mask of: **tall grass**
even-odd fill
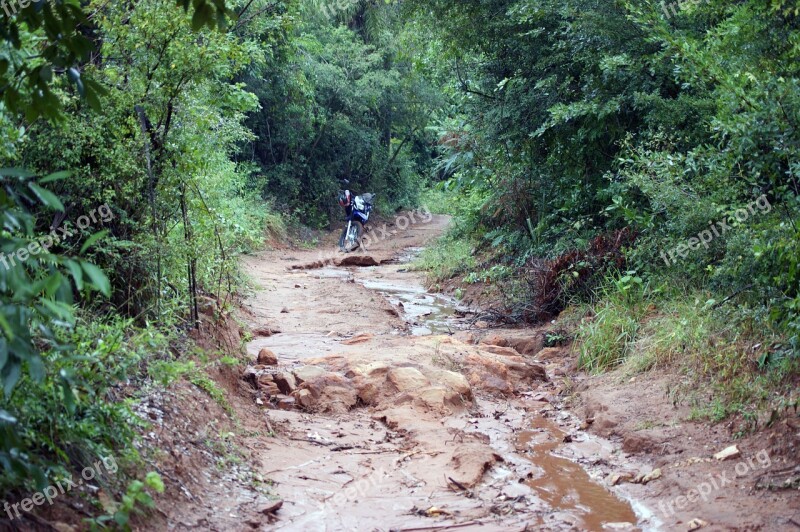
[[[458,275],[465,274],[476,268],[476,262],[474,256],[474,249],[470,241],[454,237],[451,233],[441,238],[433,245],[426,248],[413,266],[417,269],[426,271],[430,282],[441,282],[452,278]]]
[[[792,377],[800,362],[785,349],[783,337],[768,326],[768,319],[743,307],[717,307],[708,292],[681,290],[674,284],[653,290],[640,283],[625,283],[613,278],[607,280],[594,303],[572,308],[562,316],[562,324],[576,326],[576,347],[579,353],[579,368],[598,374],[618,367],[625,377],[664,367],[683,378],[673,392],[689,401],[693,407],[693,417],[718,421],[739,413],[747,421],[758,419],[758,414],[794,404]]]

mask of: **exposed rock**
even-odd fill
[[[246,368],[242,375],[242,379],[251,385],[251,387],[255,389],[259,389],[259,373],[256,369],[251,366]]]
[[[609,485],[614,486],[624,482],[632,482],[634,478],[634,474],[630,472],[624,472],[620,473],[616,473],[612,474],[608,477],[608,481]]]
[[[367,342],[373,338],[373,335],[369,333],[363,333],[341,342],[342,345],[354,345]]]
[[[417,369],[409,367],[403,367],[401,368],[392,368],[388,373],[388,378],[397,391],[402,392],[414,390],[430,385],[429,380]]]
[[[475,344],[475,336],[473,332],[467,331],[459,331],[453,334],[452,338],[466,344]]]
[[[280,334],[280,330],[266,326],[260,326],[252,330],[253,337],[270,337],[276,334]]]
[[[486,351],[496,355],[505,356],[517,357],[521,354],[514,349],[510,347],[504,347],[493,345],[481,345],[480,348],[482,351]]]
[[[306,389],[299,389],[301,390],[296,390],[294,396],[297,404],[303,408],[308,409],[312,408],[314,404],[313,396],[310,390]]]
[[[257,363],[261,365],[270,366],[278,366],[278,357],[270,350],[265,348],[260,350],[257,359]]]
[[[437,382],[462,397],[468,400],[472,400],[472,392],[469,382],[463,374],[445,370],[430,370],[426,372],[429,379],[433,382]]]
[[[390,365],[388,363],[381,361],[377,361],[368,364],[364,364],[356,366],[350,369],[345,375],[350,378],[358,375],[373,378],[385,377],[390,369]]]
[[[292,410],[295,408],[296,402],[293,397],[279,397],[277,403],[278,408],[282,410]]]
[[[261,391],[268,396],[271,397],[277,396],[281,393],[279,388],[276,383],[270,381],[267,385],[263,387]]]
[[[450,466],[454,472],[450,476],[461,484],[467,487],[473,487],[478,484],[486,471],[494,465],[494,463],[501,459],[486,445],[478,443],[466,443],[458,446],[454,452],[452,457]]]
[[[372,381],[360,376],[356,376],[352,381],[354,386],[356,387],[358,399],[367,405],[373,405],[377,404],[380,395],[381,387],[373,381]]]
[[[416,398],[415,404],[434,410],[442,410],[448,404],[452,405],[458,396],[443,386],[432,386],[417,391],[414,394]]]
[[[489,334],[480,340],[480,344],[491,346],[505,347],[509,345],[509,343],[507,339],[497,334]]]
[[[262,511],[263,514],[275,514],[281,508],[283,504],[283,500],[279,500],[270,504],[265,508]]]
[[[536,356],[544,347],[544,340],[541,335],[528,338],[508,338],[508,346],[514,348],[516,351],[525,356]]]
[[[544,348],[536,354],[535,358],[541,362],[545,362],[556,359],[561,358],[567,353],[567,350],[563,348],[551,347],[547,347],[549,348]]]
[[[342,413],[346,412],[356,405],[358,398],[356,390],[350,380],[334,373],[327,373],[302,383],[301,389],[296,392],[295,396],[305,409],[314,412],[321,412]]]
[[[288,372],[282,372],[274,375],[274,381],[277,385],[281,392],[286,395],[290,395],[295,390],[297,386],[297,382],[294,375]]]
[[[275,386],[274,375],[267,373],[263,373],[258,376],[258,384],[262,387],[266,387]]]
[[[713,456],[716,460],[723,461],[740,457],[741,453],[736,445],[728,447],[717,453]]]
[[[688,532],[693,532],[702,528],[709,526],[709,523],[699,518],[695,518],[687,523],[687,528]]]
[[[371,256],[359,255],[349,256],[337,262],[337,266],[353,266],[364,267],[377,266],[380,264],[375,258]]]
[[[625,452],[632,454],[638,454],[650,452],[659,444],[646,434],[636,433],[629,433],[624,436],[622,447]]]
[[[652,470],[649,474],[639,474],[632,482],[637,483],[646,484],[650,482],[658,479],[662,477],[662,472],[660,468]]]
[[[296,379],[298,385],[308,381],[312,380],[328,373],[323,367],[307,365],[299,368],[293,371],[293,374]]]

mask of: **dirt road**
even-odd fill
[[[524,329],[491,329],[455,300],[426,290],[422,275],[409,269],[414,256],[448,226],[448,218],[407,212],[370,233],[369,250],[345,256],[336,252],[336,234],[312,249],[274,250],[246,259],[246,269],[256,286],[240,315],[256,335],[246,344],[251,364],[244,370],[220,365],[210,376],[227,390],[228,406],[187,382],[149,398],[140,415],[154,424],[145,437],[148,446],[163,450],[158,468],[170,488],[144,530],[408,530],[785,530],[800,526],[800,493],[795,489],[800,431],[790,418],[762,432],[741,436],[731,423],[712,425],[691,420],[691,406],[670,401],[667,393],[680,377],[664,372],[633,377],[616,371],[597,377],[578,371],[575,351],[567,347],[545,347],[546,339],[560,336],[559,323]],[[221,351],[235,350],[241,341],[238,325],[208,315],[213,338],[230,337]],[[722,460],[714,454],[735,445],[734,452]]]
[[[501,338],[482,329],[469,331],[468,309],[460,309],[455,301],[425,291],[421,274],[407,271],[414,254],[448,225],[446,217],[403,214],[390,225],[373,229],[369,250],[347,256],[320,250],[264,253],[247,261],[247,270],[259,288],[247,303],[254,328],[264,334],[248,344],[248,352],[268,363],[247,370],[259,391],[256,399],[274,436],[253,442],[261,463],[260,475],[271,483],[270,493],[284,502],[267,528],[279,530],[431,530],[448,528],[489,530],[629,528],[649,518],[646,509],[629,503],[591,478],[592,465],[611,459],[611,446],[578,430],[579,420],[550,404],[559,387],[532,358],[542,347],[538,331],[524,331]],[[319,249],[331,249],[329,241]]]

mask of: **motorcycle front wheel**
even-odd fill
[[[347,226],[344,228],[340,239],[339,246],[341,250],[346,253],[353,251],[359,247],[362,233],[361,223],[353,222],[349,226],[349,231]]]

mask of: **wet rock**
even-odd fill
[[[494,354],[502,356],[517,357],[521,354],[514,349],[510,347],[504,347],[493,345],[481,345],[480,348],[483,351],[487,351]]]
[[[714,457],[716,460],[723,461],[737,458],[741,456],[741,453],[736,445],[728,447],[721,451],[715,454]]]
[[[388,379],[398,392],[402,392],[414,390],[430,385],[429,381],[417,368],[406,367],[400,368],[392,368],[388,373]]]
[[[437,382],[466,399],[471,400],[472,398],[472,393],[470,385],[465,376],[460,373],[444,370],[427,371],[427,375],[431,382]]]
[[[475,336],[473,332],[467,331],[459,331],[453,334],[452,338],[466,344],[475,344]]]
[[[266,326],[259,326],[252,331],[253,336],[258,338],[259,337],[270,337],[281,332],[280,330]]]
[[[281,393],[280,389],[275,382],[271,381],[265,385],[261,390],[266,396],[271,397],[277,396]]]
[[[634,474],[630,472],[622,472],[620,473],[613,473],[608,477],[608,481],[609,485],[614,486],[624,482],[632,482],[634,479]]]
[[[443,410],[447,404],[451,405],[457,400],[458,396],[443,386],[433,386],[419,390],[414,394],[416,398],[415,404],[433,410]]]
[[[300,389],[295,392],[294,396],[297,404],[305,409],[310,409],[314,406],[315,402],[312,394],[310,390],[306,389]]]
[[[262,513],[266,515],[275,514],[280,510],[283,505],[283,501],[281,499],[270,504],[262,510]]]
[[[297,385],[297,381],[295,377],[292,373],[286,372],[282,372],[274,375],[274,382],[278,387],[281,392],[286,395],[290,395],[296,389]]]
[[[286,396],[279,396],[277,400],[277,405],[280,410],[292,410],[295,408],[296,402],[295,398]]]
[[[293,371],[293,374],[296,379],[297,384],[301,384],[319,377],[326,374],[328,372],[325,369],[318,366],[312,366],[308,365],[297,369]]]
[[[562,358],[567,352],[564,348],[551,347],[547,347],[549,348],[544,348],[536,354],[536,359],[542,362],[546,362],[552,360]]]
[[[647,484],[652,481],[659,479],[662,475],[662,470],[659,468],[653,470],[647,474],[640,473],[637,477],[633,479],[633,483]]]
[[[367,342],[371,340],[374,336],[369,333],[364,333],[356,336],[352,338],[345,340],[340,343],[343,345],[354,345]]]
[[[514,348],[516,351],[525,356],[536,356],[544,347],[544,340],[540,334],[531,338],[508,338],[508,346]]]
[[[387,362],[377,361],[367,364],[358,365],[349,369],[345,375],[351,378],[358,375],[366,377],[375,378],[385,377],[390,369],[390,365]]]
[[[514,500],[531,495],[531,488],[523,483],[509,483],[502,488],[502,494],[506,500]]]
[[[270,366],[278,366],[278,357],[270,350],[265,348],[260,350],[257,359],[257,363],[261,365]]]
[[[509,343],[507,339],[497,334],[489,334],[480,340],[480,344],[491,346],[505,347],[509,345]]]
[[[626,452],[632,454],[638,454],[652,452],[658,443],[645,434],[631,433],[633,434],[626,434],[623,439],[622,449]]]
[[[456,448],[451,459],[450,466],[453,472],[450,476],[459,483],[470,488],[478,484],[481,480],[485,472],[493,466],[497,461],[501,460],[499,456],[494,453],[491,448],[486,445],[478,443],[465,443]]]
[[[314,412],[345,413],[355,406],[358,399],[357,392],[351,381],[338,374],[332,373],[325,374],[304,382],[295,394],[298,402],[302,401],[302,406],[307,410]]]
[[[702,528],[709,526],[709,523],[699,518],[695,518],[687,523],[687,528],[688,532],[693,532]]]
[[[378,266],[379,262],[372,256],[367,256],[361,255],[359,256],[350,256],[343,259],[337,262],[337,266],[354,266],[363,267]]]
[[[255,368],[251,367],[247,367],[242,375],[242,379],[251,385],[251,387],[255,389],[259,389],[259,372]]]

